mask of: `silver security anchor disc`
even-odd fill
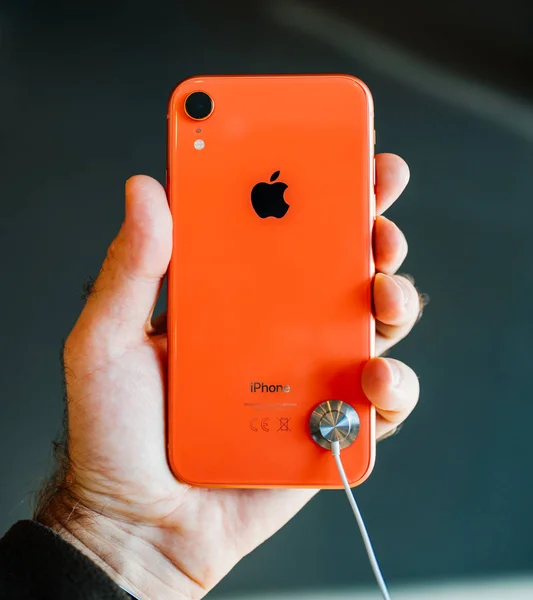
[[[348,404],[339,400],[329,400],[316,407],[311,416],[310,423],[310,429],[313,439],[323,448],[330,450],[332,442],[338,441],[341,449],[348,447],[355,441],[360,429],[360,421],[357,412]]]

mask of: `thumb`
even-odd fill
[[[152,313],[170,260],[172,244],[172,220],[164,189],[159,183],[150,177],[139,175],[131,178],[126,182],[125,218],[117,236],[110,245],[99,275],[94,284],[76,327],[100,341],[112,339],[115,350],[145,337],[146,327]]]

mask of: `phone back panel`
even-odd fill
[[[314,443],[309,431],[310,413],[324,400],[337,399],[350,403],[359,414],[361,426],[358,438],[342,455],[350,484],[360,483],[372,470],[375,448],[374,413],[361,388],[361,372],[366,361],[373,355],[374,329],[371,308],[371,281],[373,274],[371,240],[374,217],[373,108],[370,92],[359,80],[347,75],[284,75],[276,76],[210,76],[187,79],[174,90],[168,106],[168,191],[173,220],[173,251],[168,282],[169,387],[168,392],[168,461],[176,477],[193,485],[216,487],[289,487],[342,488],[331,453]],[[205,121],[194,121],[185,114],[184,101],[192,91],[204,91],[213,98],[214,111]],[[196,140],[205,142],[202,150],[195,149]],[[285,215],[264,217],[270,211]]]

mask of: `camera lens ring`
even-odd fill
[[[211,97],[206,92],[200,91],[196,91],[189,94],[185,100],[184,105],[185,112],[192,120],[201,121],[207,119],[212,113],[214,109],[214,103]]]

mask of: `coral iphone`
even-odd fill
[[[346,75],[276,75],[268,76],[209,76],[186,79],[173,90],[168,109],[168,191],[173,220],[173,251],[168,282],[169,383],[167,424],[169,464],[177,479],[196,486],[260,488],[289,487],[342,488],[332,454],[317,444],[309,432],[310,417],[317,405],[328,400],[340,400],[352,406],[359,416],[360,428],[356,441],[342,455],[350,485],[362,482],[372,470],[375,451],[374,413],[360,386],[363,366],[373,354],[374,328],[371,307],[372,256],[371,241],[375,215],[373,102],[369,90],[359,79]]]

